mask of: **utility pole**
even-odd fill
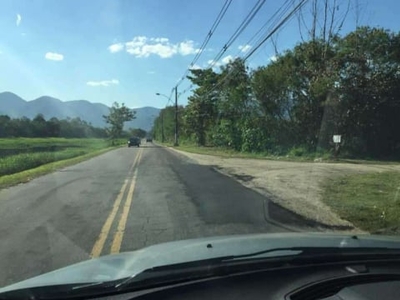
[[[178,98],[177,85],[175,88],[175,139],[174,146],[178,146]]]
[[[162,136],[161,138],[163,143],[165,138],[164,135],[164,112],[162,108],[161,113],[161,117],[162,133],[161,131]]]
[[[164,128],[164,109],[161,109],[160,113],[161,121],[162,128],[161,129],[161,139],[163,143],[165,141]],[[158,96],[162,96],[168,99],[168,103],[167,104],[169,103],[170,99],[171,98],[163,94],[157,92],[156,95]]]

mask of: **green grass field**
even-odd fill
[[[394,234],[400,234],[400,172],[385,172],[381,173],[355,174],[340,177],[325,183],[324,187],[323,200],[327,204],[341,217],[351,222],[359,228],[373,233]]]
[[[50,172],[56,167],[60,167],[81,161],[85,158],[89,158],[104,152],[117,146],[125,143],[125,140],[118,140],[115,146],[111,147],[109,141],[104,139],[76,139],[54,138],[9,138],[5,139],[0,139],[0,187],[8,186],[20,182],[24,182],[31,178]]]

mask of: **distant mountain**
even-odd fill
[[[27,101],[21,98],[17,95],[9,92],[0,93],[0,116],[5,114],[13,118],[26,117],[33,118],[40,113],[47,119],[54,117],[60,119],[64,119],[68,117],[73,118],[78,117],[88,122],[97,127],[105,127],[106,125],[102,117],[103,115],[107,115],[109,112],[109,107],[100,103],[94,103],[84,100],[63,101],[49,96],[43,96],[31,101]],[[136,112],[136,119],[130,122],[125,123],[125,128],[141,128],[147,131],[151,129],[155,118],[159,115],[160,109],[152,107],[143,107],[134,109]]]

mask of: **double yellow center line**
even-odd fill
[[[111,246],[110,252],[111,254],[119,252],[121,246],[126,225],[131,205],[137,177],[138,169],[137,167],[140,161],[142,154],[142,148],[140,148],[131,167],[129,171],[129,175],[131,175],[133,170],[134,172],[132,178],[130,182],[129,190],[127,196],[118,224]],[[123,199],[126,189],[129,183],[129,179],[126,179],[123,184],[117,197],[115,201],[111,211],[106,220],[98,237],[98,238],[93,247],[90,255],[92,258],[99,257],[101,254],[113,223],[119,209],[121,203]]]

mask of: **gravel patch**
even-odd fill
[[[377,172],[392,171],[400,171],[400,165],[396,164],[392,165],[359,164],[343,163],[303,162],[295,162],[240,158],[225,158],[216,156],[190,153],[170,148],[171,149],[187,157],[201,165],[205,165],[212,166],[220,172],[233,178],[245,186],[254,190],[264,195],[274,202],[306,218],[328,226],[341,227],[354,227],[351,223],[342,219],[336,214],[325,204],[321,201],[322,193],[322,183],[330,178],[353,173]]]

